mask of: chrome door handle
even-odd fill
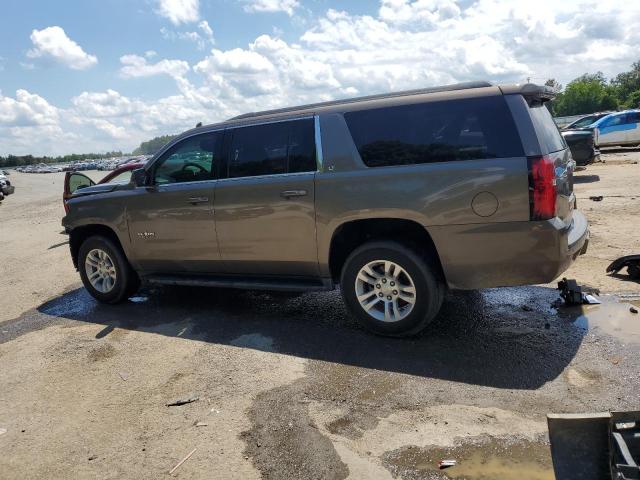
[[[204,203],[206,203],[209,201],[208,197],[190,197],[187,202],[193,205]]]
[[[286,198],[305,196],[308,194],[307,190],[289,190],[281,192],[281,197]]]

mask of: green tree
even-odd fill
[[[141,143],[140,146],[133,151],[133,155],[153,155],[159,150],[167,143],[177,136],[175,135],[166,135],[162,136],[156,137],[148,141]]]
[[[618,99],[620,103],[630,106],[630,96],[640,90],[640,61],[632,63],[632,67],[631,71],[621,73],[611,80],[611,84],[615,91]],[[636,108],[638,104],[636,100],[635,104]]]
[[[562,94],[558,96],[553,106],[555,114],[562,116],[585,114],[601,111],[614,110],[618,107],[618,99],[616,96],[614,87],[608,85],[606,80],[601,72],[594,74],[585,74],[569,83]]]

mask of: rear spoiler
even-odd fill
[[[538,85],[530,83],[524,84],[500,85],[499,87],[504,95],[513,94],[521,94],[530,106],[540,106],[546,102],[555,99],[556,93],[551,87],[544,85]]]

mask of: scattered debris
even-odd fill
[[[169,403],[166,404],[167,407],[178,406],[179,406],[195,402],[199,400],[199,397],[195,396],[189,398],[176,400],[176,401]]]
[[[7,429],[3,428],[0,428],[0,435],[2,435],[6,433],[7,433]]]
[[[204,422],[201,422],[199,421],[195,423],[195,426],[198,427],[203,427],[208,426],[208,423]]]
[[[88,456],[88,461],[92,461],[98,458],[98,456],[97,455],[93,455],[89,457]]]
[[[612,274],[618,272],[625,267],[627,267],[627,272],[630,278],[636,280],[640,280],[640,255],[632,255],[624,256],[619,258],[614,261],[607,267],[606,272]]]
[[[616,356],[612,357],[608,360],[614,365],[618,365],[620,363],[621,359],[620,357]]]
[[[129,374],[125,372],[118,372],[118,374],[123,381],[127,381],[128,377],[129,379]]]
[[[149,297],[147,296],[132,296],[134,297],[130,297],[129,300],[130,301],[134,303],[143,303],[149,300]]]
[[[595,304],[599,304],[601,303],[595,296],[590,293],[583,292],[582,287],[577,284],[576,280],[563,278],[558,284],[558,290],[560,291],[560,295],[564,300],[566,305]]]
[[[170,476],[171,475],[187,460],[194,454],[197,449],[197,447],[196,447],[184,458],[169,471]]]
[[[521,308],[524,311],[531,311],[534,309],[530,306],[525,304],[526,305],[522,305]]]
[[[629,310],[631,311],[629,312],[636,314],[638,313],[638,309],[633,306],[631,306]]]
[[[441,469],[445,469],[456,465],[456,460],[442,460],[438,462],[438,467]]]
[[[601,196],[590,196],[589,198],[590,200],[598,202],[603,200],[604,197],[600,195]]]

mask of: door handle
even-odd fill
[[[209,199],[208,197],[190,197],[187,202],[193,205],[204,203],[206,203],[210,200]]]
[[[307,191],[307,190],[302,189],[300,190],[289,190],[281,192],[280,195],[282,197],[288,199],[292,197],[297,197],[306,196],[308,192]]]

